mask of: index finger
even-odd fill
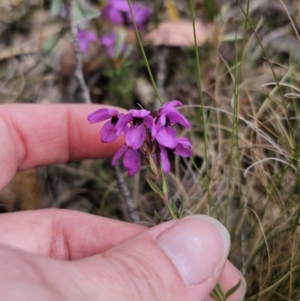
[[[0,130],[1,136],[0,159],[0,189],[6,186],[13,177],[17,170],[22,170],[32,168],[38,166],[66,162],[70,160],[74,160],[100,158],[106,158],[111,157],[122,145],[124,138],[120,137],[112,143],[103,144],[100,140],[99,133],[101,126],[100,124],[90,125],[87,121],[87,115],[101,107],[98,105],[76,104],[55,104],[51,105],[35,104],[11,104],[0,106]]]

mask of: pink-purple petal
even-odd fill
[[[94,124],[92,123],[96,123],[107,120],[107,119],[111,118],[111,116],[108,109],[104,108],[102,109],[100,109],[90,114],[87,118],[89,123]]]
[[[114,1],[113,8],[122,12],[126,13],[130,13],[129,5],[128,4],[127,0],[123,1],[121,0],[117,0],[119,1]]]
[[[128,111],[130,112],[128,113],[132,114],[133,117],[142,118],[143,118],[149,115],[151,112],[147,110],[143,109],[139,110],[133,109]]]
[[[190,124],[188,120],[181,114],[175,109],[166,109],[165,112],[164,112],[169,119],[171,123],[171,125],[177,124],[177,123],[182,125],[183,126],[187,128],[190,128]]]
[[[162,109],[170,107],[181,107],[183,106],[181,102],[177,100],[174,100],[170,101],[166,103],[162,106]]]
[[[122,15],[119,11],[112,9],[108,11],[106,15],[107,15],[107,16],[111,22],[117,25],[122,25],[124,21],[124,19]]]
[[[118,135],[116,134],[116,130],[114,125],[110,122],[112,121],[107,121],[109,122],[106,122],[100,131],[101,140],[103,143],[107,143],[112,142],[117,139]]]
[[[125,145],[119,149],[115,154],[112,160],[112,165],[115,166],[117,162],[123,155],[128,149],[128,147],[129,146]]]
[[[156,134],[155,138],[159,144],[168,148],[174,149],[177,144],[176,135],[176,130],[171,127],[163,127],[159,129],[159,130]]]
[[[163,170],[166,174],[169,173],[170,169],[170,163],[168,157],[167,151],[164,147],[160,145],[160,149],[161,165]]]
[[[131,176],[132,176],[138,172],[140,168],[141,164],[140,158],[139,154],[137,150],[129,149],[128,149],[124,156],[123,161],[123,163],[125,167],[128,171],[128,175]]]
[[[166,116],[164,113],[160,115],[157,122],[157,128],[165,126],[166,122]]]
[[[186,157],[185,158],[193,156],[192,155],[192,145],[189,139],[188,139],[184,137],[181,137],[177,139],[177,144],[174,150],[174,153],[182,157]]]
[[[126,132],[125,137],[125,141],[128,146],[134,149],[139,149],[143,144],[146,138],[146,130],[144,126],[145,125],[134,126],[133,124]]]
[[[116,126],[116,134],[119,135],[121,134],[127,124],[132,121],[133,117],[131,113],[127,113],[127,114],[121,116]]]
[[[151,133],[151,137],[154,138],[156,134],[156,129],[154,121],[152,116],[150,115],[147,116],[143,118],[145,119],[143,120],[145,125],[150,129]]]

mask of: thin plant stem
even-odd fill
[[[208,163],[208,157],[207,152],[208,146],[207,131],[205,121],[205,117],[204,104],[202,87],[201,78],[202,78],[200,61],[199,56],[197,39],[195,23],[195,16],[193,6],[194,1],[193,0],[189,0],[189,8],[191,13],[193,29],[194,45],[197,69],[198,79],[198,88],[201,105],[202,106],[201,113],[204,136],[204,158],[207,163]]]
[[[162,106],[163,102],[162,99],[156,84],[149,65],[146,54],[144,50],[143,44],[141,39],[137,25],[134,17],[130,0],[127,0],[129,7],[131,16],[135,30],[138,41],[143,58],[146,65],[147,70],[152,84],[155,91],[158,99]]]
[[[240,2],[240,0],[236,0],[240,8],[246,19],[246,20],[255,36],[262,50],[269,65],[273,76],[279,91],[287,115],[288,115],[286,98],[285,97],[278,79],[275,73],[274,69],[271,64],[271,62],[267,53],[264,46],[263,46],[253,25],[250,20],[249,15],[243,8],[243,7]],[[293,144],[292,146],[294,149],[295,145],[295,139],[293,134],[292,126],[289,119],[287,117],[287,122],[289,131],[292,137],[292,140]]]
[[[201,107],[201,114],[203,131],[204,141],[204,160],[206,165],[208,166],[208,144],[207,129],[205,119],[205,115],[204,104],[202,86],[201,79],[202,77],[201,68],[198,49],[197,37],[195,23],[194,2],[193,0],[189,0],[189,7],[191,15],[192,21],[193,30],[194,46],[197,69],[197,71],[198,77],[197,75],[198,83],[198,89]],[[204,183],[206,181],[205,179],[201,177],[205,186],[207,190],[209,198],[209,202],[216,212],[216,213],[218,217],[217,209],[214,204],[214,202],[209,191],[210,187],[208,183]]]

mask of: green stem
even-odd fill
[[[166,202],[165,203],[170,214],[172,219],[178,219],[177,215],[175,214],[171,206]]]
[[[151,82],[156,93],[157,97],[159,99],[161,106],[163,103],[163,102],[157,87],[151,71],[146,55],[144,49],[140,35],[136,23],[132,10],[131,1],[129,0],[127,0],[129,6],[131,17],[132,18],[136,34],[139,44],[142,54],[143,58],[145,62],[146,66]]]

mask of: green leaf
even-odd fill
[[[218,8],[216,0],[204,0],[204,5],[206,12],[206,14],[209,20],[212,21],[213,21],[214,18],[218,11]]]
[[[162,183],[162,192],[165,197],[165,199],[168,199],[168,185],[167,178],[164,172],[162,172],[162,179],[161,177]]]
[[[117,37],[114,50],[114,57],[118,58],[119,57],[121,56],[125,41],[127,33],[125,31],[121,30],[120,30],[117,35]]]
[[[224,296],[223,290],[220,284],[218,283],[211,294],[211,296],[215,299],[219,301],[224,301],[226,300],[225,298],[225,294]]]
[[[238,280],[240,281],[226,292],[225,297],[227,298],[236,292],[238,288],[239,288],[241,284],[241,280]]]
[[[81,3],[78,1],[76,1],[74,8],[74,14],[76,23],[81,23],[81,22],[90,20],[100,16],[101,13],[100,10],[89,7],[83,7]]]
[[[155,182],[153,181],[148,177],[146,177],[146,179],[149,185],[153,191],[160,195],[161,198],[164,199],[164,195],[162,193],[161,189],[157,186]]]
[[[51,6],[50,9],[50,15],[53,16],[59,15],[61,11],[62,5],[62,1],[64,0],[52,0]]]

